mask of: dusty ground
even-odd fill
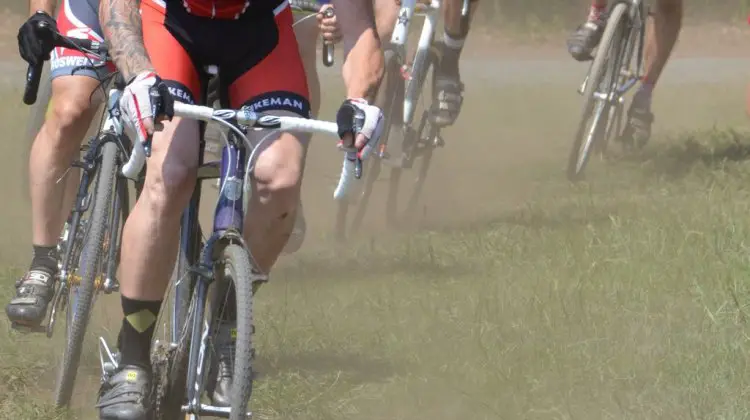
[[[742,44],[746,31],[687,29],[675,60],[668,66],[653,106],[657,117],[651,156],[635,162],[592,166],[592,183],[573,188],[561,180],[581,101],[575,90],[587,67],[571,61],[556,44],[517,47],[512,40],[478,39],[470,43],[463,72],[468,93],[460,122],[445,132],[447,146],[437,154],[423,201],[425,233],[412,236],[383,234],[381,212],[375,206],[361,242],[342,250],[326,240],[333,221],[332,187],[341,159],[329,139],[317,137],[310,154],[304,198],[310,229],[308,240],[299,255],[285,258],[273,282],[259,299],[260,380],[254,405],[263,419],[530,419],[673,418],[748,419],[746,368],[746,256],[747,170],[743,165],[747,138],[718,135],[707,128],[746,130],[743,93],[750,64]],[[25,109],[20,104],[22,66],[5,60],[0,85],[7,104],[0,112],[0,122],[7,130],[3,148],[5,181],[0,259],[7,268],[1,297],[6,300],[15,276],[28,259],[28,205],[21,183]],[[0,419],[57,419],[47,404],[63,329],[52,339],[14,334],[1,323],[6,340],[0,340]],[[94,334],[110,335],[118,320],[116,296],[100,300],[73,416],[94,419],[90,406],[97,380]],[[322,70],[327,95],[320,117],[332,116],[341,91],[335,70]],[[721,155],[740,162],[723,169]],[[14,44],[3,36],[8,52]]]

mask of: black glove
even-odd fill
[[[26,22],[21,25],[17,36],[19,48],[19,52],[22,58],[31,65],[37,65],[50,58],[50,52],[54,49],[54,35],[57,31],[57,27],[55,19],[45,12],[38,11],[29,18]]]

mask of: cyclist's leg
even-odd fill
[[[255,167],[253,193],[249,205],[248,214],[254,216],[247,219],[245,232],[254,257],[262,271],[267,273],[271,269],[288,238],[299,198],[301,179],[308,135],[297,133],[279,133],[275,140],[267,142],[268,146],[259,153]],[[294,115],[309,117],[310,111],[307,80],[295,37],[291,26],[292,16],[288,3],[283,3],[275,11],[275,22],[264,22],[259,26],[273,24],[278,28],[278,41],[265,57],[245,66],[250,69],[228,78],[231,106],[249,105],[257,111],[290,112]],[[269,133],[262,133],[263,138]]]
[[[154,135],[151,155],[148,159],[144,187],[126,222],[123,230],[120,272],[120,291],[124,317],[118,337],[118,346],[121,358],[117,372],[102,385],[97,406],[100,410],[100,419],[141,419],[145,417],[149,403],[147,399],[150,387],[150,362],[149,351],[157,317],[175,262],[181,213],[189,201],[196,181],[199,131],[197,121],[174,118],[164,124],[164,129]],[[200,100],[202,81],[187,51],[165,26],[166,15],[175,16],[182,6],[180,2],[168,2],[166,11],[161,0],[143,0],[140,7],[141,11],[144,43],[157,73],[165,80],[176,99],[188,102]],[[188,31],[189,27],[179,28]]]
[[[459,60],[465,41],[470,29],[470,24],[480,0],[470,0],[470,8],[469,15],[465,21],[461,15],[463,0],[446,0],[444,4],[444,32],[442,44],[442,56],[436,72],[436,89],[434,93],[434,102],[432,112],[433,120],[437,125],[444,126],[453,124],[459,115],[463,99],[463,85],[461,81],[459,70]]]
[[[32,145],[29,160],[29,179],[32,214],[32,233],[33,255],[29,270],[17,283],[17,292],[5,309],[10,320],[18,324],[33,326],[40,324],[52,295],[54,278],[57,273],[57,254],[56,247],[62,228],[71,209],[73,196],[65,191],[77,186],[78,180],[67,172],[78,153],[81,142],[103,97],[95,92],[99,84],[98,77],[105,75],[90,69],[75,69],[80,66],[90,64],[89,59],[76,50],[56,48],[51,63],[52,91],[50,109]],[[96,14],[85,0],[73,0],[62,4],[58,19],[58,30],[66,36],[85,36],[94,40],[102,40]],[[88,26],[85,31],[73,24],[71,20],[77,20],[79,25]]]
[[[285,246],[292,230],[298,208],[304,163],[309,135],[298,133],[275,133],[270,137],[256,160],[251,195],[244,225],[244,235],[251,252],[261,271],[268,273]],[[287,3],[282,3],[274,12],[275,18],[264,17],[262,22],[256,21],[256,29],[247,35],[254,39],[261,39],[269,33],[268,26],[273,24],[278,30],[278,39],[264,56],[252,55],[247,62],[228,68],[224,67],[221,80],[228,83],[229,98],[232,108],[247,105],[259,112],[267,112],[271,114],[310,117],[309,97],[304,66],[292,26],[292,13]],[[229,333],[236,323],[230,307],[219,328],[218,344],[219,365],[214,377],[217,381],[209,386],[208,393],[215,405],[228,406],[233,364],[234,344]],[[268,132],[251,133],[258,140],[267,136]]]
[[[576,60],[583,61],[591,59],[591,53],[598,43],[602,35],[606,22],[605,12],[608,4],[608,0],[592,0],[592,2],[586,21],[575,30],[568,40],[568,48],[570,53]]]
[[[648,19],[644,53],[644,65],[645,73],[640,85],[632,100],[628,113],[629,118],[623,137],[634,140],[637,144],[642,146],[649,140],[651,133],[651,127],[654,118],[651,109],[652,92],[670,56],[679,35],[682,23],[683,0],[656,0],[652,18]]]

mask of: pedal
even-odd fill
[[[444,147],[446,143],[440,134],[437,134],[433,140],[432,139],[432,143],[433,147],[437,147],[440,148]]]
[[[102,287],[102,291],[106,294],[110,294],[114,292],[118,292],[119,290],[119,283],[116,278],[113,278],[107,277],[104,282]]]
[[[99,352],[100,364],[102,371],[101,382],[103,383],[107,381],[109,377],[115,373],[119,365],[120,357],[120,353],[111,351],[104,338],[99,336]]]

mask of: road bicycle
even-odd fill
[[[113,73],[115,87],[106,103],[106,117],[97,133],[81,146],[81,159],[72,162],[72,168],[81,169],[80,182],[72,211],[57,246],[60,257],[54,293],[44,325],[35,330],[45,332],[48,337],[52,337],[58,313],[65,312],[66,328],[66,341],[58,373],[54,396],[57,407],[66,407],[71,400],[85,336],[96,296],[100,293],[109,294],[118,290],[116,274],[119,259],[121,224],[126,219],[130,210],[128,180],[118,174],[123,162],[133,149],[129,138],[124,134],[120,123],[118,101],[125,82]],[[94,56],[100,63],[80,67],[97,70],[104,67],[107,59],[107,47],[95,41],[67,37],[55,32],[51,32],[56,46],[75,49]],[[35,104],[44,63],[28,67],[23,101],[28,105]],[[49,102],[50,92],[47,85],[43,93],[45,102]],[[40,30],[51,30],[42,22]],[[136,184],[140,184],[139,177],[132,177]],[[39,105],[37,112],[47,107]]]
[[[253,295],[259,284],[267,281],[267,276],[259,273],[242,236],[248,178],[252,173],[255,156],[263,140],[253,145],[246,136],[248,129],[254,128],[327,134],[337,136],[338,128],[335,123],[295,117],[280,117],[255,113],[246,108],[236,110],[175,103],[173,115],[224,125],[229,131],[220,161],[203,163],[201,158],[195,190],[181,221],[180,248],[169,299],[158,316],[168,318],[168,338],[164,341],[156,340],[152,348],[154,419],[195,418],[210,416],[239,420],[251,416],[246,411],[252,390],[253,335],[255,330],[253,322]],[[236,345],[230,407],[220,407],[201,403],[201,397],[206,388],[217,324],[223,317],[221,310],[233,304],[236,315]],[[202,180],[221,179],[220,192],[214,214],[212,235],[203,241],[197,220]],[[145,156],[143,148],[137,145],[123,171],[131,175],[138,173]],[[102,339],[104,379],[116,369],[118,361]],[[227,300],[233,295],[233,303]]]
[[[163,340],[156,333],[151,352],[153,374],[152,409],[154,419],[196,418],[210,416],[240,420],[252,415],[246,411],[252,392],[254,347],[253,298],[258,286],[267,281],[267,276],[259,272],[242,236],[243,223],[250,191],[248,177],[252,176],[256,154],[263,149],[262,144],[267,137],[253,144],[247,137],[248,129],[263,129],[328,134],[338,137],[338,127],[335,123],[296,117],[279,117],[252,112],[247,108],[236,110],[175,103],[173,115],[221,125],[226,131],[220,161],[204,162],[204,153],[199,154],[198,180],[189,204],[181,217],[180,243],[175,270],[156,324],[165,326]],[[213,359],[218,322],[225,318],[223,311],[230,307],[236,315],[234,366],[231,394],[231,407],[221,407],[200,402],[210,383],[210,368]],[[220,185],[210,237],[204,238],[198,219],[202,181],[218,179]],[[102,366],[102,381],[106,381],[117,370],[119,355],[111,350],[104,339],[100,337],[100,355]],[[141,172],[146,156],[143,146],[137,142],[122,172],[130,178]],[[205,150],[205,135],[201,132],[200,151]],[[203,69],[208,73],[218,73],[214,65]]]
[[[578,91],[584,98],[582,115],[568,160],[567,175],[570,181],[582,180],[584,171],[593,151],[604,157],[610,138],[623,139],[625,148],[633,148],[621,135],[624,128],[624,96],[642,78],[645,25],[648,9],[644,0],[621,0],[612,4],[608,13],[606,26],[592,63],[586,76]]]
[[[376,182],[380,175],[383,165],[390,166],[385,212],[386,220],[391,227],[408,221],[415,213],[435,149],[445,145],[439,126],[432,124],[429,106],[423,106],[421,117],[415,120],[416,111],[428,74],[432,68],[431,91],[434,91],[435,71],[440,59],[440,49],[434,40],[440,10],[440,0],[420,2],[416,0],[403,0],[390,42],[384,49],[385,73],[375,102],[383,109],[385,124],[379,150],[368,163],[368,175],[361,180],[362,162],[350,155],[341,171],[343,183],[333,194],[338,203],[334,236],[341,240],[346,238],[348,231],[358,229],[362,223]],[[408,64],[406,48],[410,25],[414,16],[424,17],[421,33],[412,61]],[[399,199],[403,173],[416,167],[417,171],[415,181],[407,195],[405,208],[400,208]],[[463,0],[462,17],[468,19],[469,0]],[[356,207],[350,221],[350,207]],[[432,100],[431,95],[421,99]],[[357,185],[352,188],[349,183]]]

